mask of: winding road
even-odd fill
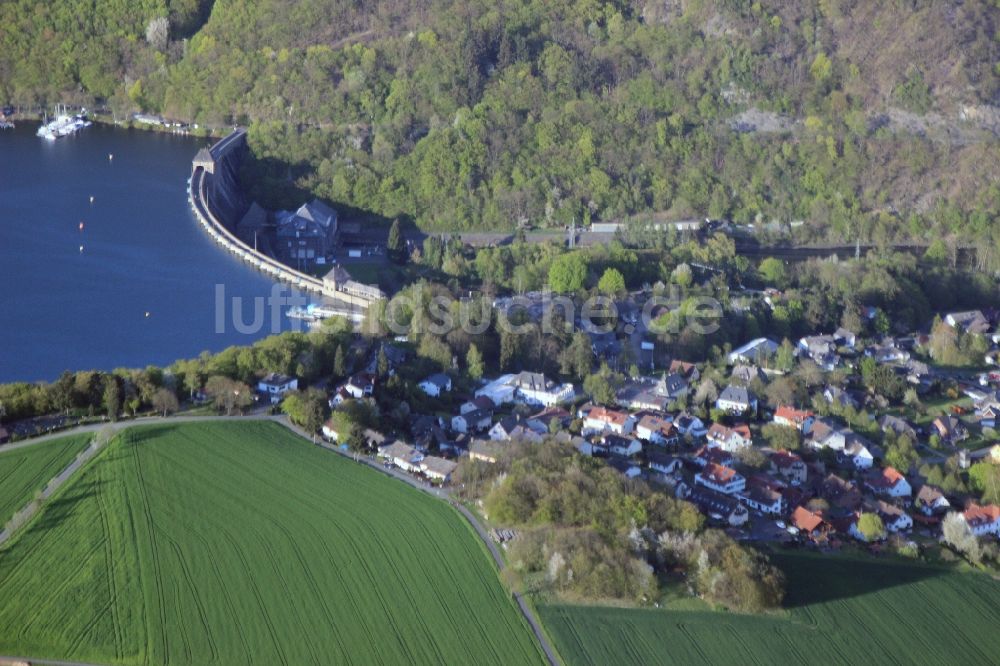
[[[362,464],[401,481],[416,489],[448,502],[466,519],[487,548],[500,572],[505,570],[506,564],[499,550],[481,523],[469,509],[453,498],[447,490],[433,486],[395,468],[387,468],[372,459],[343,450],[313,436],[291,423],[285,415],[253,414],[246,416],[175,416],[166,418],[156,417],[143,417],[126,421],[90,424],[73,428],[8,445],[0,446],[0,453],[32,446],[61,437],[98,432],[105,428],[109,428],[116,433],[135,426],[157,423],[186,423],[241,420],[271,421],[283,426],[316,445]],[[557,666],[562,663],[545,634],[531,606],[519,592],[512,591],[513,597],[539,643],[550,665]],[[25,663],[58,666],[100,666],[87,663],[0,655],[0,665]],[[80,465],[68,473],[64,470],[60,476],[64,482]]]

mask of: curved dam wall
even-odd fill
[[[239,180],[239,168],[247,150],[246,131],[240,128],[207,149],[201,149],[193,160],[191,177],[188,190],[189,202],[200,224],[218,244],[261,271],[294,287],[331,297],[366,309],[371,300],[341,290],[321,279],[299,272],[245,244],[234,233],[237,224],[250,206],[242,191]]]

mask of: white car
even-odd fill
[[[779,520],[775,522],[776,527],[780,529],[785,529],[786,525],[783,521]]]
[[[799,533],[799,529],[793,526],[789,526],[787,529],[787,532],[792,535],[796,535]]]

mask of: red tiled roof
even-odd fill
[[[905,480],[905,476],[892,467],[885,467],[881,472],[870,477],[867,482],[870,487],[877,488],[893,488],[901,481]]]
[[[587,416],[588,419],[597,420],[618,425],[624,425],[628,418],[628,414],[621,412],[610,410],[603,407],[594,407]]]
[[[981,506],[971,502],[963,514],[967,523],[971,525],[989,524],[1000,520],[1000,507],[993,505]]]
[[[801,457],[794,453],[784,450],[780,450],[771,454],[770,459],[778,468],[787,468],[794,464],[802,461]]]
[[[791,523],[797,528],[808,533],[810,533],[817,529],[823,522],[823,518],[805,508],[800,506],[796,508],[791,517]]]
[[[731,468],[713,463],[709,463],[706,467],[703,473],[703,477],[719,484],[725,484],[732,480],[736,475],[736,471]]]
[[[774,417],[775,421],[780,418],[795,423],[800,424],[807,419],[813,417],[814,415],[811,411],[803,410],[798,410],[790,406],[779,406],[775,412]]]

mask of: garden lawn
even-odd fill
[[[499,578],[488,552],[462,517],[449,505],[357,463],[311,445],[274,423],[233,422],[153,426],[128,430],[44,507],[42,514],[0,554],[0,654],[126,664],[527,664],[544,660],[532,633]]]
[[[23,507],[76,457],[90,441],[91,435],[79,435],[62,438],[9,451],[0,451],[0,526],[4,523]]]
[[[642,610],[560,605],[540,606],[539,611],[549,633],[568,664],[829,664],[994,664],[1000,651],[1000,583],[983,574],[958,572],[929,566],[849,558],[781,554],[772,558],[788,575],[787,612],[763,616],[742,615],[709,611]]]

